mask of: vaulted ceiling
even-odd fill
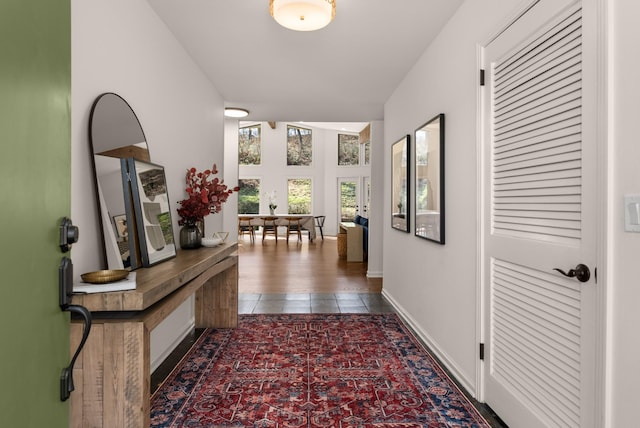
[[[147,0],[152,7],[226,100],[226,105],[239,106],[250,110],[249,120],[279,121],[358,122],[383,119],[383,105],[406,74],[464,0],[337,0],[336,19],[325,28],[314,32],[297,32],[283,28],[272,19],[269,13],[269,0]]]

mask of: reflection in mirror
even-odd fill
[[[124,99],[113,93],[106,93],[99,96],[92,107],[90,119],[90,141],[93,158],[95,183],[103,246],[103,269],[135,269],[142,266],[138,249],[133,213],[127,213],[125,209],[125,195],[121,170],[120,158],[133,158],[145,161],[150,159],[147,143],[141,126],[134,112]]]
[[[415,235],[441,244],[445,244],[444,235],[444,114],[440,114],[415,131],[415,217]]]

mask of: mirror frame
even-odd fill
[[[445,245],[445,155],[444,149],[445,135],[445,114],[439,114],[415,130],[414,150],[415,192],[415,236]]]
[[[176,256],[176,244],[173,232],[172,209],[169,198],[164,167],[132,158],[121,159],[122,165],[123,177],[129,179],[131,194],[125,194],[125,201],[131,201],[133,205],[127,204],[127,213],[133,212],[136,220],[136,226],[142,259],[143,267],[151,266]]]
[[[88,127],[90,154],[98,216],[98,222],[102,244],[102,264],[104,269],[123,268],[118,264],[123,263],[123,248],[119,248],[124,237],[120,237],[117,226],[112,220],[126,214],[127,230],[126,240],[128,244],[129,262],[127,269],[134,270],[142,266],[141,258],[134,215],[124,212],[127,205],[125,198],[128,185],[122,178],[121,162],[122,158],[135,158],[149,163],[150,158],[146,136],[135,112],[124,98],[114,92],[106,92],[96,98],[91,108]],[[122,212],[110,212],[99,178],[100,174],[97,164],[108,162],[108,159],[114,159],[114,172],[121,188],[121,194],[115,195],[114,198],[122,198],[123,207]],[[132,135],[134,140],[142,139],[142,141],[129,141],[120,146],[100,148],[106,137],[97,135],[103,128],[113,132],[113,140],[122,142]],[[111,98],[115,102],[121,104],[121,108],[111,117],[105,116],[107,103]],[[111,188],[116,188],[115,176]],[[146,148],[140,146],[144,143]]]
[[[410,206],[410,183],[409,179],[411,166],[410,161],[410,135],[407,135],[392,144],[391,153],[392,168],[391,205],[391,228],[409,233],[410,228],[409,208]]]

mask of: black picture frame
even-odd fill
[[[392,197],[391,204],[391,228],[408,233],[410,230],[410,218],[409,214],[410,200],[410,181],[409,181],[411,165],[410,160],[410,135],[406,135],[392,144],[391,153],[392,163],[391,167],[392,171],[392,182],[391,193]]]
[[[415,178],[414,182],[415,194],[415,236],[445,245],[445,156],[445,114],[439,114],[415,130],[414,145],[414,164]]]
[[[171,215],[171,206],[168,195],[164,167],[132,158],[125,158],[123,162],[123,174],[130,183],[131,194],[125,197],[127,208],[127,219],[132,213],[135,221],[143,267],[151,266],[176,256],[176,248]]]

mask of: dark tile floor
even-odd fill
[[[346,293],[327,294],[305,293],[293,293],[289,294],[239,294],[239,314],[248,314],[307,313],[387,313],[394,312],[392,305],[380,294]]]

